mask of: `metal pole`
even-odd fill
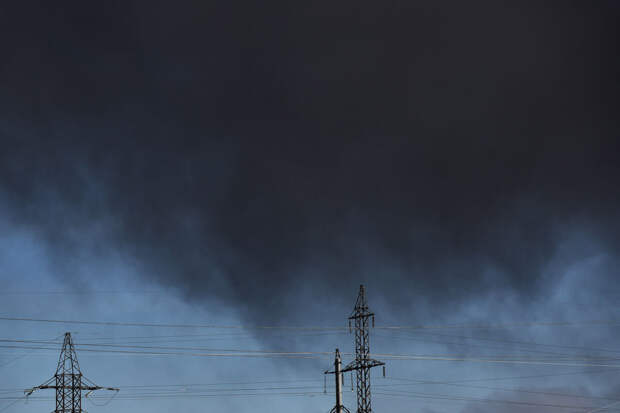
[[[325,371],[325,374],[335,374],[336,396],[336,403],[334,407],[330,410],[330,413],[351,413],[343,404],[342,399],[343,372],[342,367],[341,355],[338,348],[335,351],[334,367],[334,371]]]
[[[341,356],[339,350],[340,349],[336,349],[335,364],[335,373],[336,395],[336,413],[342,413],[342,383],[341,360]]]

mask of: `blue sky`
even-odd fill
[[[3,409],[27,389],[53,376],[64,331],[71,331],[83,373],[96,384],[121,388],[116,398],[104,390],[82,403],[89,412],[165,412],[231,408],[267,412],[294,410],[304,412],[327,411],[334,403],[332,375],[328,379],[325,395],[323,371],[331,366],[333,349],[340,347],[346,362],[352,358],[353,338],[346,329],[346,319],[354,303],[356,286],[345,292],[351,308],[339,304],[324,317],[313,319],[302,315],[296,329],[257,330],[247,325],[232,307],[186,297],[179,290],[148,282],[148,276],[137,272],[129,259],[116,251],[94,256],[91,241],[76,251],[72,267],[82,275],[69,281],[57,272],[48,247],[32,229],[16,226],[4,219],[1,261],[3,287],[1,316],[40,319],[215,326],[220,328],[111,326],[0,320],[2,338],[10,340],[45,340],[46,344],[5,342],[1,354]],[[372,353],[387,355],[387,378],[383,378],[380,369],[373,370],[373,405],[376,411],[416,409],[431,412],[466,412],[475,409],[522,411],[588,411],[577,406],[602,406],[613,402],[616,370],[616,364],[613,345],[618,327],[606,301],[593,301],[590,294],[609,286],[597,282],[608,269],[609,257],[602,253],[566,266],[560,251],[549,273],[556,272],[553,283],[525,308],[515,294],[489,295],[464,304],[434,320],[431,303],[424,304],[427,314],[413,315],[388,313],[380,283],[368,292],[371,307],[377,314],[377,327],[372,333]],[[19,401],[5,411],[33,412],[53,408],[53,390],[39,390],[27,401]],[[220,350],[310,352],[314,358],[237,357],[203,356],[209,353],[228,353]],[[355,401],[347,374],[344,389],[345,406],[355,409]],[[440,360],[395,360],[394,355],[436,358]],[[382,327],[415,325],[440,328],[412,329],[386,329]],[[194,355],[135,354],[139,352],[186,352]],[[598,292],[598,297],[615,299],[614,291]],[[569,325],[544,325],[550,321],[562,321]],[[327,291],[318,301],[330,300]],[[407,318],[425,321],[407,324]],[[284,326],[276,318],[271,325]],[[461,324],[469,328],[445,328]],[[489,362],[481,359],[502,360],[507,362]],[[580,245],[566,245],[567,251]],[[130,351],[126,354],[105,351]]]

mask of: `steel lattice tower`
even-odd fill
[[[372,324],[374,328],[374,314],[369,311],[365,295],[365,289],[363,285],[360,285],[359,292],[353,312],[349,319],[349,324],[353,319],[355,327],[355,342],[356,358],[342,370],[343,372],[356,370],[357,404],[357,413],[371,413],[371,399],[370,368],[386,364],[370,358],[369,327],[369,320],[372,319]]]
[[[64,340],[55,375],[43,384],[25,391],[27,397],[36,390],[41,389],[56,389],[56,404],[55,413],[82,413],[81,403],[82,397],[82,390],[91,391],[103,389],[117,391],[120,389],[98,386],[83,376],[80,369],[75,349],[69,331],[64,336]]]

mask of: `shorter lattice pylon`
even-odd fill
[[[31,395],[35,391],[41,389],[56,389],[56,404],[55,413],[82,413],[81,402],[81,394],[82,390],[88,391],[87,396],[91,392],[97,390],[109,390],[118,392],[120,390],[116,388],[98,386],[89,380],[81,373],[73,343],[71,338],[71,334],[68,331],[64,336],[64,340],[55,375],[41,385],[25,390],[26,397]]]

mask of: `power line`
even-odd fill
[[[96,295],[103,294],[101,295],[130,294],[165,294],[165,292],[149,291],[129,291],[131,290],[123,291],[89,291],[84,291],[4,291],[0,292],[0,295]]]
[[[105,353],[118,354],[143,355],[156,356],[162,356],[166,355],[175,356],[212,357],[239,357],[258,358],[262,357],[269,358],[282,358],[305,359],[324,359],[327,357],[321,353],[291,354],[287,352],[259,353],[201,353],[179,352],[166,352],[144,351],[118,350],[92,349],[83,349],[82,347],[81,352]],[[58,350],[54,348],[37,346],[22,346],[0,345],[0,348],[28,349],[33,350]]]
[[[11,407],[16,404],[20,401],[25,400],[26,397],[24,396],[20,396],[22,397],[17,398],[11,403],[7,405],[2,408],[0,408],[0,412],[6,411],[7,410]]]
[[[307,355],[328,355],[331,353],[325,352],[299,351],[267,350],[200,347],[162,346],[149,346],[129,344],[93,343],[82,343],[77,346],[131,349],[139,349],[203,351],[215,351],[272,354]],[[572,361],[576,360],[583,361],[590,360],[607,361],[620,360],[620,358],[616,357],[594,355],[572,354],[565,354],[551,353],[552,355],[545,358],[526,358],[522,355],[509,355],[501,354],[491,356],[497,358],[512,359],[530,361]],[[11,343],[42,344],[60,344],[56,341],[44,340],[10,339],[0,339],[0,342]],[[453,357],[449,355],[410,355],[388,354],[378,354],[387,357],[414,357],[418,358],[429,357]],[[345,353],[344,354],[349,355],[352,353]],[[21,348],[21,346],[15,346]]]
[[[528,375],[475,378],[445,381],[422,380],[416,379],[387,377],[388,380],[409,381],[412,385],[419,384],[427,384],[448,385],[466,383],[472,383],[494,381],[492,382],[512,380],[527,380],[574,375],[581,375],[605,373],[613,372],[613,370],[607,369],[599,370],[583,370],[568,372]],[[120,385],[118,387],[126,391],[133,389],[155,389],[171,387],[185,388],[234,385],[270,384],[291,383],[319,383],[323,380],[307,378],[303,379],[293,378],[289,378],[276,380],[260,378],[255,379],[257,380],[247,381],[219,382],[203,383],[181,383],[159,384],[129,385]],[[22,392],[23,388],[8,388],[0,389],[0,393],[5,392]],[[386,385],[378,384],[377,387],[382,387]]]
[[[66,324],[100,325],[109,326],[136,327],[150,327],[173,328],[188,328],[227,329],[253,329],[276,330],[340,330],[345,331],[346,327],[316,327],[312,326],[308,327],[294,326],[254,326],[232,325],[213,325],[191,324],[148,323],[126,322],[90,321],[67,320],[45,319],[14,317],[0,317],[0,320],[5,321],[41,322],[45,323]]]
[[[434,356],[397,355],[383,354],[379,354],[376,356],[397,360],[417,360],[440,361],[472,362],[488,363],[509,364],[536,365],[560,366],[573,367],[599,367],[620,368],[620,364],[593,364],[589,363],[575,364],[562,363],[542,361],[518,360],[502,359],[490,359],[474,358],[456,357]]]
[[[88,352],[147,355],[178,355],[202,357],[269,357],[298,358],[302,359],[311,358],[327,358],[331,353],[306,351],[302,352],[246,349],[216,349],[196,347],[135,346],[104,344],[95,344],[87,343],[79,346],[88,346],[112,348],[117,349],[81,348],[81,351]],[[378,354],[369,354],[369,356],[379,357],[396,360],[446,361],[490,363],[561,366],[580,367],[598,367],[619,368],[620,364],[599,364],[605,361],[616,361],[618,358],[600,357],[572,357],[527,359],[503,355],[498,357],[461,357],[449,355],[422,355],[382,353]],[[33,345],[0,345],[0,348],[55,350],[55,348]],[[1,342],[44,344],[55,344],[49,342],[29,340],[12,340],[2,339]],[[589,361],[592,363],[570,364],[568,363],[578,361]],[[138,351],[139,349],[148,350],[171,350],[169,351]],[[128,348],[137,350],[124,350]],[[194,351],[204,351],[198,353]]]
[[[440,344],[442,345],[451,347],[456,346],[467,348],[474,347],[488,349],[503,349],[508,346],[504,346],[466,343],[460,342],[437,340],[431,340],[422,338],[406,337],[391,337],[378,334],[375,334],[375,337],[384,338],[388,338],[391,340],[405,340],[426,343]],[[516,348],[518,352],[543,354],[559,356],[573,356],[573,354],[561,353],[554,351],[545,350],[529,348]],[[592,350],[596,352],[596,349]],[[447,335],[449,337],[453,336]]]
[[[577,346],[554,344],[531,342],[502,339],[487,337],[480,337],[470,336],[454,335],[438,333],[416,332],[416,335],[421,334],[425,335],[445,337],[473,340],[486,341],[510,344],[515,344],[525,346],[536,346],[569,349],[592,351],[605,352],[620,353],[620,350],[614,349],[606,349]],[[399,337],[399,339],[413,339],[413,337]],[[538,352],[542,352],[542,350],[535,350]],[[460,343],[449,343],[452,344],[462,344]],[[534,350],[526,350],[529,351],[536,351]]]
[[[529,327],[563,327],[586,326],[606,326],[615,325],[620,326],[620,320],[584,320],[582,321],[575,321],[571,322],[563,321],[533,322],[508,323],[500,324],[479,324],[459,324],[437,325],[404,325],[382,326],[376,327],[377,329],[390,330],[407,330],[430,329],[465,329],[480,330],[503,329]]]
[[[285,392],[264,392],[254,393],[250,392],[228,393],[205,393],[187,394],[183,393],[173,394],[163,394],[159,393],[147,394],[125,395],[120,395],[116,396],[116,400],[137,400],[175,398],[196,398],[219,397],[236,397],[259,396],[318,396],[316,395],[325,396],[322,391]],[[27,401],[45,401],[54,400],[51,397],[29,397]],[[5,398],[0,397],[0,400],[14,400],[19,401],[24,400],[24,397],[3,397]],[[89,396],[89,398],[98,399],[105,398],[102,396]]]
[[[592,408],[594,406],[576,406],[573,404],[569,405],[548,403],[508,400],[484,398],[478,398],[441,394],[418,392],[394,391],[389,392],[376,392],[376,394],[394,397],[407,397],[427,399],[448,400],[452,401],[484,403],[501,404],[535,407],[546,407],[566,409],[579,409],[584,410]]]
[[[75,347],[79,347],[81,351],[83,346],[94,347],[119,348],[141,349],[170,350],[206,351],[221,352],[246,353],[269,354],[296,355],[330,355],[330,352],[311,352],[307,351],[303,352],[297,351],[266,350],[246,349],[211,348],[199,347],[180,347],[176,346],[172,347],[168,346],[143,346],[133,345],[113,344],[103,343],[105,344],[91,343],[81,343]],[[59,344],[53,341],[35,340],[26,340],[0,339],[0,342],[17,343],[42,344]]]
[[[289,326],[267,325],[215,325],[193,324],[155,323],[129,322],[94,321],[45,319],[22,317],[0,317],[0,320],[5,321],[42,322],[46,323],[67,324],[101,325],[112,326],[139,327],[184,328],[234,329],[253,329],[276,330],[311,330],[334,331],[345,331],[346,327],[328,326]],[[376,326],[375,329],[386,330],[408,330],[431,329],[477,329],[482,330],[516,328],[527,327],[563,327],[586,326],[606,326],[615,325],[620,326],[620,320],[585,320],[571,322],[559,321],[511,323],[482,325],[476,324],[421,325],[406,325]]]
[[[609,400],[620,401],[620,400],[612,397],[592,396],[579,395],[563,393],[542,391],[518,389],[512,389],[489,386],[484,386],[461,383],[441,381],[421,380],[387,377],[389,379],[393,380],[410,382],[410,385],[424,384],[435,385],[439,385],[470,388],[489,390],[521,393],[545,395],[576,398],[587,399]]]

